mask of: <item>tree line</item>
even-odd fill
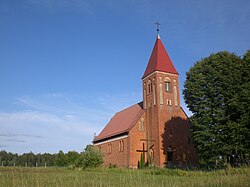
[[[31,152],[29,153],[25,153],[20,155],[4,151],[4,150],[0,151],[0,164],[1,166],[22,167],[79,167],[83,168],[90,167],[95,167],[101,165],[103,162],[103,156],[101,152],[97,148],[92,145],[87,145],[83,152],[79,153],[75,151],[69,151],[66,153],[62,152],[64,151],[59,151],[59,152],[55,154],[46,153],[40,154],[42,153],[35,154]]]

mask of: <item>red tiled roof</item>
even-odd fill
[[[144,74],[142,78],[143,78],[155,71],[161,71],[169,73],[178,74],[167,52],[164,47],[160,38],[159,35],[158,35],[152,52],[146,69]]]
[[[142,102],[140,102],[115,114],[113,117],[101,132],[94,140],[94,142],[102,140],[102,139],[117,135],[128,131],[131,129],[140,118],[143,115],[144,111],[142,106]]]

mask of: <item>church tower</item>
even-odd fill
[[[147,155],[152,158],[155,165],[159,166],[163,166],[166,161],[166,156],[164,156],[163,139],[162,140],[166,123],[168,121],[180,111],[180,94],[178,77],[178,73],[175,68],[167,52],[162,43],[159,33],[158,33],[156,41],[144,74],[142,78],[143,94],[143,108],[145,112],[147,141],[146,145],[148,150],[152,148],[153,155]]]

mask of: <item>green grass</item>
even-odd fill
[[[15,186],[21,187],[24,186],[30,187],[37,186],[55,186],[62,187],[67,186],[74,187],[83,186],[89,187],[96,186],[100,187],[113,186],[129,186],[134,187],[141,186],[145,187],[150,186],[158,187],[163,186],[170,186],[172,187],[183,186],[187,187],[192,186],[221,186],[250,187],[250,167],[240,168],[229,168],[225,170],[220,170],[207,172],[201,171],[190,171],[175,169],[148,169],[140,170],[108,168],[97,168],[81,170],[78,169],[72,170],[65,168],[45,168],[5,167],[0,167],[0,187]]]

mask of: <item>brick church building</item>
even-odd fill
[[[170,167],[175,166],[183,167],[197,164],[197,156],[194,148],[190,140],[189,131],[190,127],[188,117],[180,105],[180,93],[178,77],[178,73],[173,64],[158,34],[155,44],[142,79],[142,83],[143,101],[133,105],[121,111],[116,113],[113,117],[100,133],[99,135],[94,138],[93,143],[104,153],[104,165],[114,164],[121,167],[137,168],[139,161],[143,158],[149,164],[161,167],[166,166]]]

